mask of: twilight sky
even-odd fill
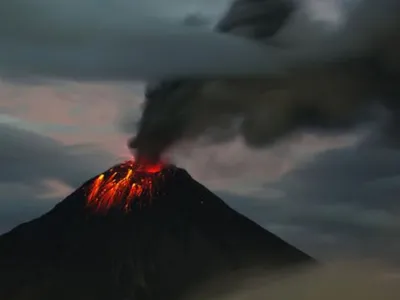
[[[323,258],[353,255],[394,259],[400,250],[399,234],[400,228],[398,197],[400,190],[400,151],[373,143],[367,130],[360,129],[355,132],[339,135],[327,135],[300,133],[270,148],[261,150],[247,149],[240,139],[225,144],[205,146],[183,145],[173,151],[176,164],[187,169],[192,176],[218,194],[232,206],[271,231],[311,254]],[[126,144],[128,136],[124,131],[125,122],[133,123],[139,118],[143,94],[143,82],[112,83],[108,82],[83,83],[68,81],[18,81],[7,78],[0,81],[0,233],[7,231],[16,225],[44,213],[90,177],[129,156]],[[213,24],[228,4],[228,0],[173,0],[167,1],[137,1],[133,14],[153,14],[159,18],[180,24],[190,17],[199,16],[201,25]],[[328,0],[321,1],[307,0],[310,16],[332,23],[340,21],[340,1]]]

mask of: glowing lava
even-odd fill
[[[106,211],[115,206],[120,207],[125,211],[129,211],[134,201],[139,199],[141,200],[145,199],[149,201],[157,194],[156,181],[162,176],[161,172],[165,165],[161,163],[155,164],[140,164],[132,160],[123,163],[98,176],[93,182],[90,187],[87,196],[88,205],[98,211]]]

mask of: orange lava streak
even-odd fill
[[[91,188],[90,192],[88,196],[89,201],[91,201],[91,199],[95,198],[99,190],[101,185],[104,178],[104,174],[101,174],[94,182]]]
[[[114,206],[118,206],[126,211],[130,209],[131,205],[134,200],[144,196],[150,201],[155,194],[154,179],[163,169],[164,165],[160,163],[155,165],[141,165],[132,160],[124,163],[99,176],[95,179],[90,187],[87,197],[88,205],[92,207],[96,210],[106,211]]]

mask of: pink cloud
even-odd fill
[[[94,144],[120,157],[129,157],[129,152],[126,146],[127,136],[119,132],[116,127],[120,116],[121,106],[130,103],[130,109],[139,109],[140,97],[134,94],[130,88],[109,84],[92,84],[64,83],[57,85],[29,85],[5,83],[3,81],[0,85],[0,108],[9,115],[39,127],[43,133],[67,145],[82,144]]]

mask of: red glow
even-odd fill
[[[149,164],[145,163],[147,164],[140,164],[137,169],[137,171],[141,172],[148,173],[152,174],[160,172],[164,167],[164,164],[160,163],[153,164]]]
[[[109,170],[107,173],[99,175],[93,182],[89,189],[87,197],[88,205],[98,211],[106,211],[114,206],[121,206],[126,212],[131,208],[132,202],[139,198],[144,198],[151,201],[157,191],[155,187],[154,179],[161,175],[160,173],[164,167],[164,163],[150,164],[140,164],[132,160],[125,162],[118,166]]]

